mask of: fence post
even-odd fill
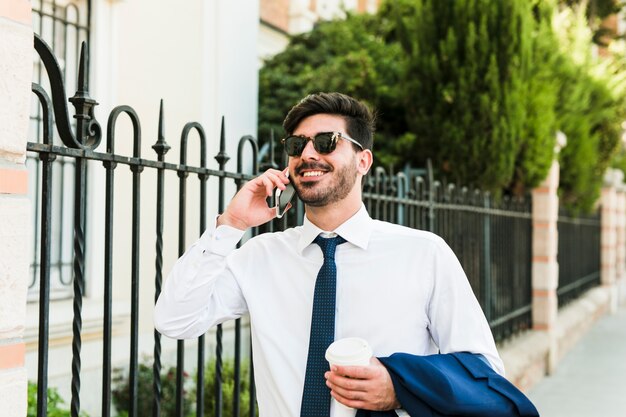
[[[492,291],[491,268],[491,216],[489,213],[485,213],[483,217],[483,255],[484,271],[482,284],[483,290],[485,315],[489,323],[492,319]],[[483,193],[483,207],[488,210],[491,206],[490,202],[491,196],[487,193]]]
[[[428,231],[435,232],[435,225],[436,217],[434,205],[435,203],[435,186],[436,188],[432,166],[430,159],[427,159],[427,180],[428,184],[427,188],[428,196]]]
[[[604,185],[601,192],[601,285],[608,290],[610,297],[610,312],[616,312],[618,305],[619,292],[618,283],[619,275],[624,268],[618,264],[618,256],[621,257],[621,250],[618,250],[618,244],[621,237],[619,232],[620,224],[623,220],[620,215],[620,197],[617,189],[622,185],[624,175],[622,171],[615,169],[608,169],[605,174],[604,179]]]
[[[532,246],[532,313],[533,329],[547,332],[549,347],[547,361],[547,372],[551,373],[555,370],[558,354],[556,336],[556,323],[558,307],[557,291],[558,283],[558,264],[557,260],[558,244],[558,235],[557,226],[559,207],[559,201],[557,192],[559,184],[559,163],[555,158],[546,178],[541,185],[532,191],[532,221],[533,225]],[[556,154],[564,144],[565,139],[563,135],[557,139],[559,143],[555,150]]]
[[[618,225],[617,236],[617,282],[618,294],[617,298],[618,305],[624,304],[626,301],[626,184],[622,183],[619,187],[617,196],[618,204],[617,221]]]
[[[8,0],[0,3],[0,32],[2,36],[0,51],[0,80],[7,80],[0,84],[0,167],[0,410],[4,417],[24,417],[27,411],[27,372],[25,366],[25,352],[24,333],[29,261],[28,236],[30,221],[30,205],[27,197],[28,177],[25,162],[31,98],[32,55],[33,41],[30,2],[22,0]]]

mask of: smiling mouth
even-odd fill
[[[307,171],[302,174],[303,177],[318,177],[323,175],[325,173],[321,171]]]
[[[331,171],[330,167],[324,166],[321,164],[308,163],[304,163],[299,167],[297,168],[296,172],[301,178],[312,179],[321,177],[325,174]]]

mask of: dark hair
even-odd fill
[[[340,116],[346,121],[346,133],[361,144],[364,149],[371,149],[373,144],[373,136],[375,128],[375,116],[368,106],[361,102],[351,97],[341,93],[335,92],[323,93],[311,94],[305,97],[290,110],[283,123],[283,127],[287,135],[291,135],[302,121],[306,118],[318,114],[328,114]]]

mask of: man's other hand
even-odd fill
[[[377,358],[372,357],[369,366],[332,366],[330,371],[325,374],[327,386],[331,389],[331,395],[339,402],[349,407],[360,409],[382,411],[400,408],[400,404],[397,400],[391,378],[387,370]]]

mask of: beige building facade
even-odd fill
[[[262,65],[264,60],[282,51],[287,45],[291,36],[307,32],[313,29],[315,23],[321,20],[330,20],[344,17],[346,12],[357,13],[376,13],[381,0],[260,0],[260,20],[258,46],[259,69]]]

